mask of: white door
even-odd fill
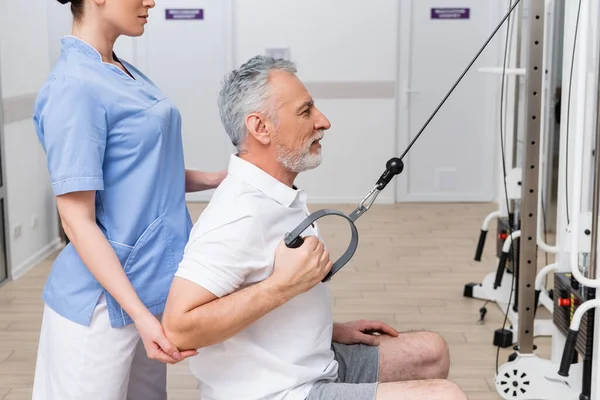
[[[499,65],[497,59],[498,47],[503,39],[500,31],[497,38],[482,55],[429,125],[404,159],[405,169],[397,184],[397,202],[490,201],[494,200],[496,162],[494,153],[497,111],[492,109],[489,100],[493,99],[495,86],[489,75],[477,71],[478,67]],[[402,153],[418,132],[483,44],[501,18],[498,14],[503,10],[496,3],[471,0],[456,2],[444,0],[407,0],[402,2],[400,17],[400,37],[401,49],[399,79],[400,85],[398,155]]]
[[[186,168],[213,171],[226,169],[230,154],[234,151],[220,121],[217,104],[221,81],[226,73],[232,69],[231,30],[231,2],[227,0],[171,0],[156,3],[156,7],[151,12],[145,35],[137,43],[137,60],[147,74],[178,107],[182,115],[183,123],[182,129]],[[205,201],[210,199],[212,191],[189,194],[188,201]]]

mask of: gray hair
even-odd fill
[[[258,55],[249,60],[238,69],[230,73],[223,82],[218,101],[220,115],[222,123],[233,144],[239,150],[247,135],[245,120],[247,115],[254,112],[259,112],[273,118],[275,113],[270,102],[270,94],[268,81],[270,72],[275,69],[295,74],[297,70],[294,62]]]

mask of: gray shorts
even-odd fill
[[[327,381],[318,381],[313,387],[306,400],[375,400],[376,396],[379,365],[379,347],[359,344],[357,345],[345,345],[336,343],[332,343],[332,349],[339,364],[338,377],[335,382]]]

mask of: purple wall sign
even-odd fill
[[[431,19],[470,19],[470,8],[431,8]]]
[[[167,20],[200,20],[204,19],[203,9],[166,9],[165,11]]]

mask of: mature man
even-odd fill
[[[199,349],[199,354],[190,361],[191,370],[200,382],[203,400],[277,399],[302,400],[467,399],[455,384],[448,381],[449,357],[445,341],[437,334],[426,332],[397,333],[393,328],[378,322],[362,321],[340,324],[332,323],[329,286],[321,281],[332,266],[316,226],[304,232],[308,237],[299,249],[287,249],[282,242],[285,233],[294,229],[308,214],[306,193],[293,185],[299,172],[317,167],[321,161],[321,139],[331,123],[316,107],[310,95],[297,77],[294,63],[257,56],[232,73],[224,83],[219,100],[222,122],[239,153],[231,157],[227,176],[195,225],[172,286],[163,319],[166,335],[181,349]]]

